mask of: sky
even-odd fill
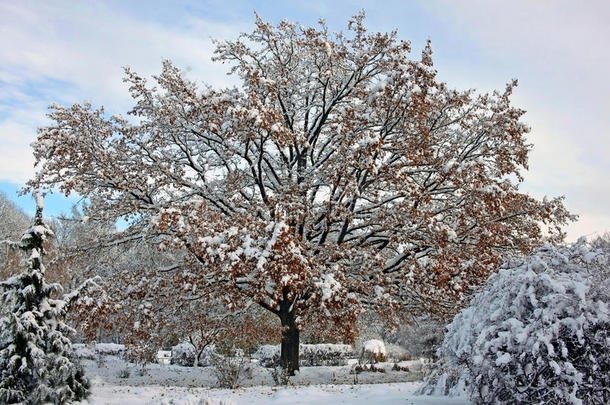
[[[432,41],[435,65],[441,79],[457,89],[474,88],[482,92],[502,88],[514,77],[520,81],[513,98],[515,105],[528,111],[523,120],[532,128],[528,140],[533,146],[522,190],[538,197],[563,195],[571,212],[579,215],[579,220],[566,228],[569,242],[583,235],[591,237],[610,230],[610,132],[610,2],[603,0],[582,2],[555,0],[373,1],[234,1],[230,0],[190,1],[22,1],[0,1],[0,189],[28,213],[33,213],[34,203],[29,196],[17,197],[16,191],[35,173],[30,145],[36,138],[36,128],[47,123],[47,106],[52,103],[67,105],[88,101],[111,112],[124,113],[132,106],[122,78],[122,67],[127,66],[146,77],[160,72],[162,59],[169,59],[188,72],[189,79],[217,87],[238,84],[233,76],[228,76],[226,66],[210,61],[214,48],[212,38],[229,39],[252,29],[255,11],[265,20],[277,23],[284,18],[311,26],[324,17],[331,31],[345,30],[348,17],[365,9],[368,29],[383,32],[397,29],[399,37],[412,41],[414,58],[428,38]],[[78,195],[70,198],[54,195],[46,199],[46,214],[52,216],[70,212],[71,205],[79,201]]]

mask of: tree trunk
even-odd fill
[[[299,332],[295,323],[294,312],[290,310],[291,303],[285,302],[281,302],[280,307],[279,316],[281,321],[282,329],[281,353],[280,358],[280,365],[290,376],[294,376],[296,370],[299,370]]]
[[[198,368],[199,364],[199,363],[201,352],[199,352],[195,354],[195,357],[193,363],[193,368]]]

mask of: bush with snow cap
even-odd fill
[[[171,348],[171,364],[176,364],[184,366],[193,366],[196,355],[196,352],[195,348],[192,344],[187,342],[183,342],[176,345]]]
[[[303,366],[340,366],[347,365],[347,359],[353,355],[353,348],[351,345],[343,344],[337,344],[322,343],[318,344],[300,344],[300,364]]]
[[[382,362],[387,360],[386,348],[384,342],[376,339],[372,339],[364,342],[359,362],[364,363]]]
[[[532,256],[507,262],[497,274],[490,277],[487,284],[474,298],[470,306],[460,312],[449,326],[444,342],[439,352],[451,367],[466,369],[472,401],[476,403],[603,404],[610,402],[610,325],[608,292],[610,288],[608,254],[588,247],[582,239],[570,247],[545,246],[537,250]]]
[[[337,344],[324,343],[320,344],[300,344],[299,355],[300,366],[342,366],[347,364],[347,360],[353,355],[354,350],[352,346],[347,344]],[[269,368],[279,365],[280,351],[280,345],[261,345],[253,355],[254,358],[258,359],[260,365]]]
[[[197,349],[189,342],[183,342],[176,345],[171,348],[171,364],[175,364],[183,366],[201,366],[206,367],[211,365],[211,357],[216,353],[216,345],[212,344],[205,347],[201,352],[197,360]]]

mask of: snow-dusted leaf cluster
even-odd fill
[[[610,320],[608,292],[610,288],[610,256],[607,251],[591,249],[582,238],[578,243],[567,247],[544,246],[527,258],[508,261],[474,298],[470,306],[460,312],[449,326],[444,342],[439,352],[450,366],[466,372],[472,398],[478,403],[544,403],[601,404],[610,401]]]

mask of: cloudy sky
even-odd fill
[[[148,75],[159,73],[162,59],[170,59],[187,71],[190,78],[216,86],[232,85],[236,81],[227,75],[225,66],[211,62],[213,47],[211,38],[231,38],[252,28],[255,10],[266,20],[277,22],[283,18],[309,25],[324,17],[332,31],[344,30],[349,16],[362,9],[366,11],[368,28],[377,31],[398,30],[400,37],[411,40],[416,55],[427,37],[433,41],[435,63],[440,77],[455,88],[474,88],[484,91],[500,89],[513,77],[521,83],[514,96],[515,105],[528,110],[524,120],[531,126],[530,142],[534,145],[523,189],[537,197],[564,195],[569,210],[580,215],[580,220],[567,229],[569,240],[610,230],[610,1],[592,1],[433,1],[280,1],[182,0],[173,2],[149,1],[72,1],[0,1],[0,189],[30,213],[34,204],[27,197],[17,198],[15,192],[34,172],[29,144],[35,139],[37,127],[45,124],[46,106],[53,102],[64,104],[86,101],[105,106],[107,111],[123,113],[130,107],[130,100],[122,80],[122,66],[130,66],[137,72]],[[68,213],[71,201],[56,196],[47,200],[47,214]]]

